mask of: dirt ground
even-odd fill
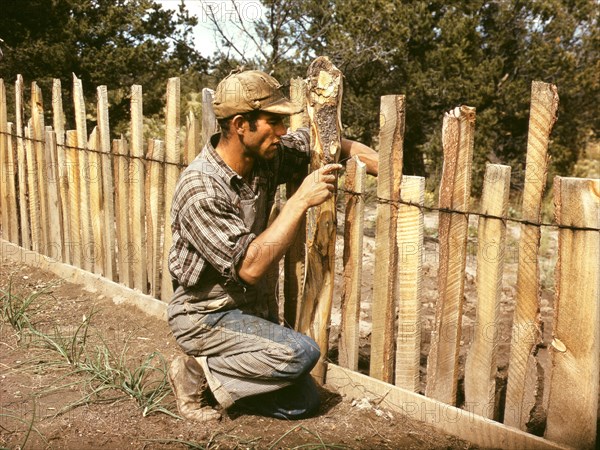
[[[197,425],[165,413],[177,414],[174,399],[168,385],[158,389],[168,363],[180,352],[166,324],[131,307],[114,304],[110,298],[29,266],[0,261],[0,288],[22,298],[41,292],[27,311],[34,327],[54,342],[26,331],[18,332],[6,322],[0,323],[0,448],[66,448],[70,449],[117,448],[346,448],[368,449],[383,448],[446,449],[475,448],[468,443],[439,433],[428,426],[362,401],[351,402],[330,391],[322,390],[323,404],[317,417],[296,422],[289,422],[250,415],[232,409],[218,422]],[[423,275],[422,386],[424,390],[427,356],[437,297],[437,215],[427,215]],[[500,378],[505,377],[516,282],[518,227],[509,231],[502,302],[503,328],[499,365]],[[361,354],[366,365],[369,351],[374,243],[373,232],[375,209],[367,210],[363,265],[364,271],[361,319]],[[476,288],[475,284],[476,220],[471,223],[465,286],[464,338],[460,359],[464,364],[475,315]],[[545,339],[550,337],[553,260],[556,250],[556,235],[549,234],[542,238],[542,255],[549,261],[542,263],[542,313]],[[139,402],[124,378],[115,377],[115,367],[140,382],[147,395]],[[333,307],[331,335],[334,348],[339,322],[339,310]],[[82,370],[82,365],[72,361],[96,361],[97,372]],[[121,386],[106,388],[106,372],[113,375],[113,384],[121,382]],[[162,400],[153,403],[147,396],[155,387]]]

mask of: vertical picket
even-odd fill
[[[92,235],[94,244],[92,269],[94,273],[106,276],[104,272],[104,257],[105,259],[102,209],[102,187],[101,183],[102,175],[100,157],[98,150],[98,137],[97,126],[91,132],[87,146],[89,167],[88,173],[90,177],[83,182],[88,184],[90,199],[90,215],[92,227]]]
[[[59,169],[57,161],[57,146],[55,133],[51,127],[46,127],[45,138],[45,148],[47,168],[46,170],[48,218],[48,238],[46,255],[58,261],[63,261],[65,246],[61,211],[62,205],[60,200],[59,181]]]
[[[159,140],[149,140],[147,156],[149,163],[148,178],[146,184],[146,217],[147,239],[147,248],[148,274],[150,289],[150,293],[155,299],[160,297],[161,278],[160,276],[163,265],[162,254],[161,238],[163,231],[162,225],[164,208],[164,193],[163,189],[164,181],[164,149],[163,142]]]
[[[81,182],[80,157],[81,152],[77,149],[78,139],[76,130],[68,130],[66,133],[66,144],[67,148],[66,155],[66,176],[68,180],[69,187],[68,191],[69,195],[68,199],[69,223],[69,239],[65,239],[72,257],[72,264],[77,267],[82,268],[83,264],[83,244],[81,230],[81,218],[80,213],[81,191],[80,186]]]
[[[117,252],[118,280],[120,283],[133,288],[131,262],[130,225],[129,226],[130,216],[130,182],[129,159],[128,157],[129,151],[126,140],[122,136],[121,139],[113,140],[112,149],[116,189],[115,196],[115,209]]]
[[[19,178],[19,203],[21,234],[21,245],[26,249],[32,249],[31,228],[29,217],[29,213],[27,189],[27,176],[28,170],[25,143],[23,136],[24,129],[23,116],[24,109],[23,94],[24,89],[22,76],[18,75],[15,84],[15,103],[17,156],[17,162]]]
[[[38,253],[42,253],[43,247],[41,232],[41,228],[39,206],[38,171],[37,162],[35,156],[35,150],[31,133],[31,119],[28,125],[24,130],[25,151],[26,155],[27,171],[25,175],[27,185],[28,199],[28,207],[29,220],[31,227],[31,238],[32,250]]]
[[[20,232],[18,203],[17,192],[17,164],[16,147],[16,142],[13,138],[14,134],[14,124],[8,121],[6,130],[7,130],[6,140],[7,152],[7,167],[9,171],[8,184],[8,202],[10,214],[9,224],[10,226],[10,241],[16,244],[20,244]]]

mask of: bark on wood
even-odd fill
[[[309,210],[307,220],[307,270],[301,309],[298,319],[298,330],[313,338],[319,346],[321,353],[321,358],[313,370],[313,375],[320,383],[324,382],[325,369],[324,362],[328,352],[329,322],[333,296],[334,278],[336,217],[335,196],[322,204]],[[340,110],[342,94],[342,74],[326,57],[319,57],[308,68],[308,97],[307,101],[310,120],[311,147],[313,151],[311,159],[311,169],[315,170],[325,164],[336,162],[339,158],[341,142],[341,127]]]
[[[111,150],[110,130],[108,108],[108,95],[106,86],[100,86],[97,88],[98,146],[101,153],[100,158],[102,177],[101,183],[102,191],[102,205],[104,246],[103,250],[104,254],[104,276],[112,280],[116,280],[115,218],[114,203],[114,181],[112,163],[110,154]]]
[[[31,117],[30,136],[33,141],[32,144],[36,168],[37,200],[35,211],[39,216],[39,252],[47,255],[49,243],[48,234],[49,233],[48,226],[47,183],[47,168],[44,146],[44,123],[42,94],[40,89],[36,82],[33,82],[31,88]]]
[[[102,188],[101,181],[102,177],[100,156],[98,152],[98,134],[96,126],[90,135],[87,147],[90,151],[88,156],[89,166],[89,179],[83,182],[88,184],[90,195],[90,212],[92,227],[92,233],[94,245],[93,256],[94,254],[93,267],[93,272],[97,274],[105,276],[104,271],[104,260],[105,256],[104,249],[104,244],[102,208]]]
[[[45,150],[47,165],[47,194],[48,216],[49,223],[48,230],[48,245],[46,255],[58,261],[63,261],[65,245],[62,218],[62,203],[60,198],[58,166],[57,161],[57,146],[55,134],[51,127],[46,127],[45,140]]]
[[[506,223],[500,219],[480,217],[478,227],[477,280],[477,297],[476,320],[473,333],[473,341],[467,357],[465,372],[465,396],[467,404],[474,405],[476,414],[492,419],[499,419],[496,391],[497,359],[500,327],[500,306],[505,249]],[[481,213],[501,217],[507,217],[510,186],[510,167],[490,164],[486,168],[483,190]]]
[[[145,166],[142,159],[144,155],[143,148],[143,117],[142,86],[136,84],[132,87],[131,108],[131,154],[132,158],[130,164],[130,196],[131,228],[130,235],[132,247],[132,273],[133,287],[147,294],[147,265],[145,243],[145,205],[144,201],[145,183]]]
[[[162,141],[158,140],[150,140],[148,147],[148,152],[147,156],[153,160],[149,162],[148,179],[146,185],[146,207],[147,245],[147,249],[149,271],[148,273],[150,288],[150,294],[155,298],[160,298],[161,278],[161,271],[163,268],[163,251],[161,243],[161,239],[163,231],[164,209],[164,169],[163,164],[159,161],[164,161],[164,146]]]
[[[165,146],[165,160],[167,163],[165,170],[164,197],[164,209],[163,213],[164,227],[163,267],[161,283],[161,299],[166,302],[170,301],[173,293],[171,277],[168,268],[168,257],[172,242],[172,236],[170,214],[175,187],[180,174],[179,167],[175,164],[181,164],[181,158],[178,137],[180,125],[180,116],[179,112],[180,98],[180,82],[179,78],[169,78],[167,86],[166,125]]]
[[[421,326],[422,263],[424,226],[423,211],[417,206],[412,206],[405,204],[400,204],[398,214],[398,248],[399,288],[398,323],[397,329],[395,385],[416,392],[420,390],[420,360]],[[401,201],[422,206],[424,202],[425,182],[424,177],[403,176],[401,187]]]
[[[25,145],[23,138],[23,80],[21,75],[18,75],[15,84],[15,104],[16,128],[17,160],[19,179],[19,210],[21,234],[21,245],[28,250],[32,248],[27,189],[27,163]]]
[[[403,145],[405,126],[405,97],[389,95],[381,97],[380,120],[380,134],[379,167],[377,196],[388,201],[381,202],[377,205],[373,303],[372,308],[372,323],[370,376],[386,382],[392,382],[394,378],[395,327],[396,301],[398,294],[398,267],[397,224],[403,162]]]
[[[339,342],[339,354],[338,358],[340,366],[358,371],[360,326],[360,310],[362,275],[364,212],[365,205],[363,195],[366,179],[366,165],[356,156],[348,161],[346,168],[345,189],[349,192],[346,196],[344,234],[344,245],[343,262],[344,268],[341,301],[341,318]]]
[[[89,153],[86,149],[88,138],[86,122],[86,112],[82,84],[80,79],[73,75],[73,94],[77,135],[77,146],[80,153],[79,157],[80,181],[80,193],[81,197],[78,207],[80,211],[81,241],[78,242],[82,249],[82,257],[81,266],[84,270],[93,271],[94,256],[94,245],[90,211],[90,200],[89,181],[91,176],[90,172]]]
[[[304,217],[294,240],[285,255],[284,266],[284,319],[286,323],[293,327],[297,326],[297,320],[301,303],[305,266],[306,222]],[[309,122],[306,108],[307,96],[307,88],[305,80],[298,78],[292,78],[290,88],[290,100],[296,105],[303,107],[303,112],[291,116],[290,121],[290,128],[293,130],[303,127],[308,127]],[[294,194],[300,185],[301,181],[291,182],[286,184],[286,195],[288,199]],[[299,173],[299,180],[301,180],[306,176],[308,167]]]
[[[556,290],[554,308],[553,340],[551,346],[551,361],[552,371],[549,392],[546,438],[567,445],[584,449],[596,449],[598,402],[600,366],[600,267],[598,263],[600,252],[600,232],[559,228],[558,247],[558,260],[556,268]],[[600,228],[600,180],[555,177],[554,184],[555,216],[558,226]]]
[[[214,90],[207,88],[203,88],[202,93],[202,131],[201,144],[197,150],[197,154],[201,151],[202,147],[207,143],[211,136],[219,131],[219,127],[217,121],[213,108]]]
[[[508,373],[508,380],[505,410],[505,424],[525,430],[532,417],[533,411],[542,394],[542,378],[533,376],[534,383],[527,383],[528,375],[540,373],[536,356],[537,345],[541,343],[541,332],[538,255],[540,239],[540,226],[522,224],[519,245],[519,258],[517,277],[517,294],[513,325]],[[546,182],[549,136],[556,119],[558,104],[558,94],[555,86],[540,82],[533,82],[530,113],[525,179],[523,194],[522,218],[535,223],[540,221],[542,200]]]
[[[71,246],[69,243],[71,235],[70,226],[69,199],[70,195],[69,190],[69,170],[67,163],[65,144],[65,121],[62,101],[61,84],[60,80],[54,78],[53,83],[52,98],[53,122],[57,147],[57,153],[58,179],[61,204],[61,218],[64,242],[63,255],[63,262],[72,264]]]
[[[81,182],[79,157],[81,153],[77,148],[77,132],[73,130],[66,131],[66,143],[67,147],[66,158],[67,175],[69,182],[69,195],[68,200],[69,222],[69,228],[70,232],[67,244],[70,248],[70,252],[72,257],[72,264],[77,267],[82,268],[83,252],[81,234],[81,220],[80,213],[81,209],[80,205],[81,197],[80,186]]]
[[[123,138],[113,141],[112,150],[114,157],[114,168],[116,192],[115,197],[116,206],[115,211],[116,229],[117,249],[118,281],[123,284],[129,287],[133,287],[133,282],[131,272],[131,256],[130,233],[129,219],[130,219],[129,206],[130,202],[129,187],[130,189],[129,152],[127,142]]]
[[[475,109],[467,106],[461,106],[445,115],[442,133],[444,160],[439,203],[440,208],[449,208],[460,213],[440,212],[439,221],[440,262],[438,273],[439,298],[436,307],[436,315],[427,370],[427,396],[452,405],[456,402],[458,375],[458,354],[460,349],[467,239],[468,233],[468,215],[461,213],[468,211],[471,181],[471,172],[475,118]]]

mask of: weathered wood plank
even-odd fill
[[[546,438],[567,445],[584,449],[596,449],[598,403],[600,368],[600,267],[598,263],[600,252],[600,232],[559,228],[558,245],[558,260],[556,268],[556,291],[554,305],[554,320],[551,359],[552,369],[549,392]],[[558,226],[600,228],[600,180],[555,177],[554,183],[555,216]]]
[[[37,199],[35,213],[39,215],[38,223],[39,237],[39,252],[46,255],[49,243],[48,236],[48,210],[47,187],[47,173],[48,167],[46,162],[44,146],[44,121],[43,102],[41,90],[36,82],[32,82],[31,89],[31,123],[29,131],[33,149],[36,169]]]
[[[427,396],[452,405],[456,402],[458,375],[458,355],[460,349],[467,239],[468,235],[468,215],[463,213],[468,210],[470,194],[474,131],[475,125],[475,109],[467,106],[462,106],[445,114],[442,133],[444,160],[440,190],[439,207],[445,209],[451,209],[459,213],[439,212],[439,233],[440,251],[438,276],[439,298],[436,307],[436,314],[427,369]]]
[[[0,223],[2,230],[2,235],[5,239],[13,241],[10,237],[10,224],[9,220],[10,214],[10,208],[8,200],[8,186],[10,182],[12,167],[8,166],[7,126],[6,91],[4,84],[4,80],[0,78],[0,166],[2,169],[0,172]]]
[[[536,346],[541,343],[538,252],[540,240],[540,227],[535,225],[522,224],[519,245],[516,306],[514,315],[509,363],[504,423],[525,430],[536,404],[541,400],[542,392],[543,373],[535,356]],[[541,204],[546,183],[549,136],[557,117],[558,95],[556,87],[550,84],[539,82],[532,82],[532,89],[526,163],[525,182],[523,192],[522,218],[538,224],[541,216]]]
[[[31,232],[31,228],[29,218],[29,211],[27,191],[27,171],[28,173],[25,145],[23,138],[23,112],[24,108],[23,95],[23,79],[21,75],[17,75],[15,86],[15,113],[16,119],[15,124],[17,151],[17,163],[19,179],[19,209],[21,236],[21,246],[27,249],[32,249]]]
[[[90,215],[92,227],[92,236],[94,245],[92,271],[97,274],[105,276],[104,269],[105,250],[103,229],[104,225],[102,207],[102,176],[100,156],[98,152],[98,132],[96,126],[91,133],[86,147],[89,151],[88,158],[89,168],[87,172],[89,176],[87,181],[90,195]]]
[[[373,288],[372,322],[370,376],[391,383],[394,377],[394,346],[396,303],[398,295],[398,266],[397,223],[403,163],[403,146],[405,127],[405,95],[390,95],[381,97],[380,116],[380,134],[379,167],[377,191],[378,198],[388,200],[377,204],[375,254]]]
[[[43,246],[41,234],[40,214],[39,209],[39,195],[37,175],[38,170],[37,163],[35,156],[35,150],[31,134],[31,119],[29,125],[25,128],[24,133],[25,149],[27,169],[25,173],[25,177],[27,185],[28,201],[28,210],[31,235],[31,242],[32,250],[38,253],[43,253]]]
[[[100,157],[102,200],[101,204],[103,223],[103,242],[104,264],[103,268],[104,276],[112,280],[116,280],[115,218],[114,203],[114,183],[113,170],[111,160],[111,147],[108,102],[108,93],[106,85],[97,87],[98,149],[101,152]]]
[[[495,448],[519,450],[524,449],[560,449],[565,447],[477,415],[473,411],[460,409],[452,406],[350,370],[331,364],[327,364],[327,386],[336,390],[342,395],[350,399],[365,399],[379,408],[394,412],[398,426],[402,426],[402,418],[406,417],[426,423],[437,430],[468,441],[476,446],[483,448]]]
[[[416,392],[420,389],[421,318],[422,272],[422,264],[424,229],[424,222],[423,211],[419,208],[424,205],[425,185],[424,177],[403,176],[401,186],[401,201],[417,205],[400,204],[398,212],[398,251],[399,285],[398,323],[397,327],[395,385]]]
[[[339,365],[354,370],[358,370],[360,327],[360,310],[362,275],[364,220],[365,201],[363,196],[366,180],[366,165],[356,156],[348,161],[346,168],[345,188],[346,192],[343,261],[344,268],[341,301],[341,318],[339,342]]]
[[[164,146],[162,141],[158,140],[149,140],[147,157],[153,160],[149,162],[148,179],[146,185],[146,208],[147,246],[148,264],[149,270],[148,274],[150,287],[149,293],[155,298],[160,298],[161,278],[162,263],[163,253],[161,243],[162,239],[164,214],[164,168],[161,161],[164,161]]]
[[[17,188],[17,177],[16,179],[17,169],[16,140],[13,139],[14,133],[14,127],[13,123],[9,122],[7,124],[6,146],[7,150],[7,168],[9,173],[8,182],[8,192],[9,220],[10,231],[9,238],[13,243],[18,244],[20,241],[20,223],[18,207]]]
[[[200,122],[191,110],[186,117],[186,136],[184,144],[184,164],[189,165],[201,151],[201,135]]]
[[[52,100],[53,120],[57,149],[57,154],[58,178],[61,208],[61,220],[64,246],[63,251],[63,262],[70,264],[72,263],[71,246],[69,243],[71,235],[70,224],[71,226],[69,208],[70,204],[69,199],[69,169],[67,166],[65,143],[65,119],[63,109],[61,83],[59,79],[53,79]]]
[[[201,142],[196,154],[200,152],[201,148],[206,144],[212,135],[218,131],[218,124],[213,108],[214,90],[207,88],[202,88],[202,127]]]
[[[498,404],[496,393],[497,358],[500,327],[500,304],[502,288],[502,279],[504,264],[506,233],[506,222],[500,219],[480,217],[478,225],[477,272],[477,296],[476,319],[473,332],[473,340],[467,357],[465,371],[465,401],[474,406],[477,414],[492,419],[499,419]],[[510,167],[490,164],[486,168],[481,205],[481,213],[498,217],[507,217],[510,186]]]
[[[46,255],[58,261],[63,261],[64,257],[63,253],[65,248],[62,218],[62,203],[60,198],[59,175],[59,169],[57,161],[57,146],[55,133],[51,127],[46,127],[45,138],[45,150],[47,166],[47,194],[48,216],[48,242]]]
[[[304,287],[302,304],[298,319],[298,330],[316,340],[321,352],[321,356],[312,373],[318,382],[324,383],[325,368],[324,363],[328,353],[329,324],[333,295],[335,268],[335,245],[336,219],[335,196],[320,205],[309,209],[307,216],[307,270]],[[319,57],[308,67],[308,112],[310,119],[310,138],[313,151],[311,158],[311,170],[315,170],[326,164],[338,161],[341,144],[341,121],[340,114],[342,94],[342,73],[325,57]]]
[[[130,227],[129,223],[130,219],[129,208],[130,198],[129,189],[130,191],[129,151],[127,143],[122,136],[121,139],[113,140],[112,148],[116,191],[115,194],[115,211],[117,250],[118,281],[123,284],[129,287],[133,287],[133,283],[131,271],[131,254]]]
[[[66,159],[67,177],[69,184],[68,210],[69,212],[69,239],[66,239],[66,245],[70,247],[70,251],[72,258],[72,264],[77,267],[82,268],[83,264],[83,253],[81,231],[80,203],[81,199],[80,185],[81,183],[81,174],[79,158],[81,152],[77,148],[78,139],[76,130],[70,130],[66,132],[66,146],[67,144]]]
[[[130,183],[130,197],[131,228],[130,232],[131,246],[131,263],[133,287],[144,293],[148,293],[147,282],[147,272],[145,218],[145,204],[144,200],[145,186],[145,172],[143,144],[143,109],[142,86],[134,84],[131,89],[131,160],[129,165],[130,173],[129,179]]]
[[[78,204],[81,230],[81,240],[79,243],[82,249],[81,269],[93,271],[95,254],[94,256],[95,245],[93,236],[90,207],[90,180],[91,176],[90,171],[89,153],[86,149],[88,139],[85,102],[83,91],[82,82],[73,73],[73,98],[74,102],[77,144],[79,155],[79,174],[80,180],[79,184],[80,200]]]
[[[165,171],[163,223],[164,221],[163,267],[161,281],[161,299],[167,302],[171,299],[173,292],[171,276],[168,267],[168,257],[172,242],[171,220],[170,215],[173,197],[177,181],[180,174],[181,154],[178,137],[180,125],[180,115],[179,111],[180,99],[180,79],[175,77],[168,80],[167,89],[166,122],[165,147],[165,160],[166,164]]]
[[[306,223],[306,218],[303,218],[298,231],[292,243],[286,253],[284,261],[284,322],[293,327],[296,327],[301,303],[304,279],[305,263]],[[306,106],[307,98],[307,86],[305,81],[300,78],[293,78],[290,82],[290,99],[294,104],[303,107],[303,112],[290,116],[290,127],[293,131],[303,127],[308,127],[309,123],[308,115]],[[289,198],[296,192],[301,182],[307,174],[308,167],[299,174],[300,181],[296,182],[291,182],[286,184],[286,197]]]

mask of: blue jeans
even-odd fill
[[[319,359],[320,353],[315,340],[293,330],[252,315],[246,314],[237,309],[214,313],[202,314],[191,311],[178,311],[175,306],[169,313],[169,323],[178,343],[187,354],[197,357],[204,370],[213,395],[226,408],[234,403],[259,414],[289,419],[302,418],[314,413],[319,405],[318,391],[309,373]],[[180,305],[184,310],[186,305]]]

